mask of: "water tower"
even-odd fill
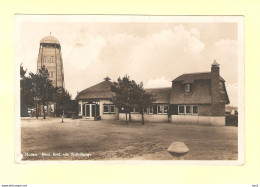
[[[47,69],[49,73],[49,77],[52,82],[54,87],[65,87],[64,78],[64,74],[62,57],[61,48],[59,41],[54,37],[50,34],[50,35],[43,38],[40,42],[39,52],[37,66],[37,73],[42,66],[43,66]]]

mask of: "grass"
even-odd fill
[[[61,118],[49,118],[45,120],[41,119],[21,119],[21,151],[24,156],[22,160],[173,160],[177,158],[170,155],[166,150],[173,141],[181,141],[186,144],[190,151],[184,157],[185,160],[237,160],[238,155],[237,132],[237,127],[233,127],[182,125],[167,123],[146,123],[144,126],[139,123],[130,122],[127,126],[123,121],[113,120],[89,121],[82,119],[75,119],[75,120],[64,118],[65,122],[61,124]],[[53,154],[53,152],[62,154],[60,156],[42,156],[42,153],[48,153]],[[85,155],[75,156],[68,156],[62,155],[65,153],[71,154],[72,153],[84,153]],[[37,156],[26,156],[25,153],[32,154],[37,154]]]

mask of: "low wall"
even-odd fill
[[[117,114],[102,114],[101,116],[101,120],[104,119],[106,119],[117,120],[118,118]]]
[[[225,116],[219,116],[221,117],[215,116],[197,116],[179,115],[172,115],[171,118],[171,122],[177,124],[186,124],[203,125],[216,125],[225,126]]]
[[[168,122],[168,115],[152,114],[144,114],[144,121],[147,122]],[[132,112],[131,116],[131,120],[134,121],[142,121],[142,115],[140,114],[133,114]],[[125,120],[126,116],[125,118],[125,113],[120,113],[119,116],[119,120]],[[127,116],[128,120],[129,118],[129,113]]]
[[[202,125],[214,125],[225,126],[225,116],[215,117],[217,116],[200,116],[180,115],[172,115],[170,121],[175,124],[183,124]],[[168,115],[152,114],[144,114],[144,121],[147,122],[162,122],[160,123],[166,122],[167,124],[168,120]],[[132,121],[142,121],[142,117],[141,114],[131,114]],[[124,113],[120,113],[119,116],[119,120],[125,120],[125,115]],[[129,118],[129,113],[127,116],[128,120]]]

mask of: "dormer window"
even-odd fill
[[[191,92],[191,85],[189,84],[185,84],[185,93]]]

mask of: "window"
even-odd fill
[[[109,113],[109,105],[104,105],[103,108],[104,108],[103,113]]]
[[[186,107],[186,114],[191,114],[191,107],[192,106],[188,105]]]
[[[110,105],[110,113],[115,113],[115,106],[114,105]]]
[[[103,107],[103,114],[110,114],[113,113],[111,114],[115,113],[115,105],[108,104],[104,104]]]
[[[154,105],[152,106],[147,109],[147,113],[150,114],[168,114],[169,106],[167,105]]]
[[[185,91],[186,93],[191,92],[191,85],[190,84],[186,84],[185,87]]]
[[[158,105],[157,108],[158,108],[157,112],[158,110],[158,114],[162,114],[163,113],[162,108],[163,106],[162,105]]]
[[[144,113],[148,113],[148,108],[144,108],[143,111]]]
[[[168,105],[164,105],[164,109],[163,113],[166,114],[168,114]]]
[[[193,114],[196,115],[198,114],[198,106],[194,105],[193,106]]]
[[[179,105],[178,108],[178,114],[193,115],[198,115],[198,106],[196,105]]]
[[[51,56],[50,61],[52,63],[54,63],[54,56]]]
[[[81,114],[81,108],[82,108],[80,103],[79,105],[78,103],[78,113]]]
[[[180,114],[184,114],[185,113],[184,108],[186,106],[182,105],[179,105],[178,112]]]
[[[45,56],[43,56],[43,63],[47,63],[47,57]]]
[[[139,107],[132,107],[130,110],[131,113],[139,113],[140,111]]]
[[[149,114],[153,114],[153,106],[150,106],[149,109]]]

